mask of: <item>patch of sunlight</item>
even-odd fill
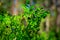
[[[0,1],[0,7],[2,3]]]

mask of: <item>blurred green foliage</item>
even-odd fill
[[[51,13],[47,10],[43,10],[45,9],[40,7],[38,9],[38,5],[36,9],[34,6],[26,7],[27,6],[22,6],[23,10],[24,8],[24,13],[22,14],[18,14],[20,15],[13,16],[8,12],[7,11],[7,7],[6,5],[8,5],[8,9],[10,6],[7,2],[8,1],[4,1],[3,4],[5,3],[6,4],[4,7],[4,5],[1,5],[0,10],[0,40],[60,40],[60,35],[59,37],[60,34],[58,34],[58,37],[55,32],[50,30],[48,34],[47,33],[43,31],[42,33],[39,33],[41,25],[40,27],[40,24],[42,17],[44,20],[46,16],[50,16],[49,15],[47,15]],[[27,4],[29,4],[29,0],[27,0],[26,3]],[[42,3],[44,0],[41,0]],[[5,6],[6,6],[6,8],[4,8]],[[35,1],[36,3],[36,0]]]
[[[49,14],[49,11],[45,10],[42,8],[38,8],[34,9],[34,6],[31,6],[31,8],[28,8],[24,6],[23,8],[24,10],[24,14],[22,16],[21,14],[19,15],[13,16],[8,13],[6,12],[8,11],[4,12],[6,10],[3,9],[0,13],[0,40],[48,40],[46,36],[47,36],[45,32],[41,33],[43,34],[41,34],[37,32],[41,29],[39,29],[40,25],[39,25],[42,18],[44,18],[48,15],[46,14]]]

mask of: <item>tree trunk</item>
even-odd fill
[[[18,13],[18,0],[12,0],[12,4],[11,11],[12,15],[17,15]]]

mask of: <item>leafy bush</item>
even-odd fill
[[[40,25],[39,25],[42,18],[46,18],[44,17],[48,16],[46,15],[50,13],[42,8],[38,8],[34,9],[34,7],[30,8],[23,7],[24,11],[24,14],[20,15],[22,14],[14,16],[10,15],[6,12],[7,13],[2,13],[1,11],[0,18],[0,39],[3,40],[47,40],[46,33],[44,31],[42,34],[38,34],[38,32],[40,29],[39,30]]]

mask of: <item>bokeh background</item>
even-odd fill
[[[26,39],[26,40],[60,40],[60,0],[0,0],[0,15],[3,15],[5,13],[13,16],[16,15],[16,16],[20,14],[21,15],[24,14],[24,11],[27,11],[28,12],[29,9],[31,9],[31,10],[36,10],[37,8],[42,8],[42,9],[49,11],[49,15],[46,16],[46,17],[44,17],[44,19],[43,18],[41,19],[40,25],[42,27],[40,31],[42,34],[44,38],[39,39],[39,37],[35,39],[34,38]],[[5,38],[5,36],[3,36],[2,31],[0,30],[0,35],[2,35],[2,37],[0,36],[0,38],[3,38],[1,40],[4,40],[4,39],[9,40],[9,39],[6,39],[7,37]],[[13,39],[16,40],[16,37],[12,38],[11,40],[13,40]],[[25,40],[25,39],[22,39],[21,38],[17,40]],[[48,39],[44,39],[44,38],[47,38],[47,37],[50,36]],[[22,22],[25,22],[24,24],[27,25],[25,21]],[[46,36],[43,35],[46,35],[46,34],[49,35],[46,37]],[[28,32],[25,36],[29,34]],[[24,9],[24,8],[28,8],[28,9]],[[42,33],[42,32],[45,32],[45,33]],[[31,11],[29,12],[30,13]],[[34,32],[31,32],[34,33]],[[23,34],[20,34],[23,35]],[[21,37],[24,38],[24,37]],[[29,38],[29,37],[26,37]],[[45,34],[45,33],[47,33]],[[37,36],[37,35],[35,34]],[[42,11],[43,12],[43,11]],[[8,16],[7,16],[8,17]],[[1,17],[0,17],[1,18]],[[8,19],[7,19],[8,20]],[[24,20],[24,19],[23,19]],[[0,28],[1,29],[1,28]],[[25,30],[26,31],[26,30]],[[39,33],[40,34],[40,33]],[[34,36],[35,37],[35,36]],[[42,37],[42,36],[41,36]]]

